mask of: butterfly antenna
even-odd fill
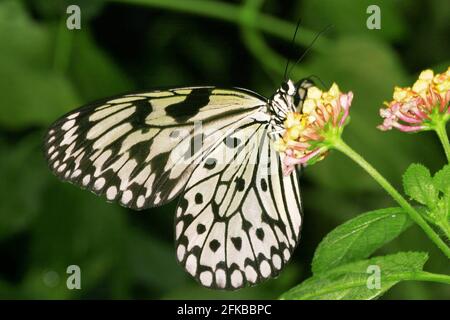
[[[306,49],[303,53],[297,60],[294,65],[290,68],[288,73],[290,76],[290,74],[295,66],[300,62],[302,61],[302,60],[310,50],[316,41],[319,37],[330,29],[330,28],[334,26],[332,24],[328,25],[318,33],[317,33],[315,37],[311,43]]]
[[[292,52],[294,46],[296,37],[301,21],[301,19],[299,19],[297,23],[296,27],[291,43],[290,48]],[[287,79],[286,77],[287,75],[288,70],[289,66],[290,60],[288,57],[287,62],[285,68],[284,74],[284,78],[285,82]]]

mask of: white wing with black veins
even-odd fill
[[[280,155],[274,151],[267,136],[268,123],[257,118],[263,115],[258,113],[242,120],[237,128],[229,131],[194,169],[179,202],[175,225],[177,259],[192,276],[204,286],[223,289],[235,289],[248,285],[253,285],[263,280],[277,275],[289,259],[299,239],[302,220],[298,174],[295,170],[290,176],[282,176]]]
[[[109,99],[85,106],[66,115],[54,123],[47,133],[45,141],[45,151],[48,163],[52,171],[60,178],[104,196],[111,201],[119,201],[122,205],[138,210],[167,203],[182,191],[195,165],[210,148],[241,120],[265,107],[266,103],[265,99],[249,91],[242,89],[223,89],[212,87],[191,87],[131,94]],[[199,120],[203,128],[198,128]]]

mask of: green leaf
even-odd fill
[[[448,220],[450,216],[450,165],[447,164],[439,171],[434,175],[433,179],[433,183],[436,189],[443,193],[437,204],[434,215],[437,219],[436,223],[437,222],[441,227],[448,224]]]
[[[365,213],[358,216],[337,227],[326,236],[319,245],[315,252],[312,264],[312,270],[314,274],[320,273],[343,264],[361,259],[366,258],[379,248],[398,236],[412,224],[412,222],[401,208],[386,208]]]
[[[400,281],[407,280],[408,273],[421,271],[428,258],[428,254],[420,252],[402,252],[396,254],[376,257],[367,260],[363,260],[343,265],[312,277],[282,295],[280,299],[287,299],[306,300],[315,299],[338,300],[373,299],[378,297]],[[380,280],[378,288],[372,286],[375,275],[372,268],[379,270]]]
[[[437,189],[445,194],[450,194],[450,164],[446,164],[441,170],[437,172],[433,178],[433,183],[436,189]]]
[[[433,208],[437,199],[438,195],[438,191],[433,184],[433,180],[428,169],[424,166],[420,164],[411,164],[406,171],[403,176],[403,184],[405,192],[410,198],[415,200],[420,203],[426,205],[431,208]]]

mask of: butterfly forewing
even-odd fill
[[[132,94],[116,97],[85,106],[66,115],[52,125],[47,133],[45,145],[45,152],[50,167],[57,176],[106,197],[110,201],[117,200],[123,205],[136,209],[142,209],[166,203],[175,197],[184,187],[195,165],[206,151],[224,136],[225,132],[266,104],[263,98],[243,89],[224,89],[212,87],[192,87]]]

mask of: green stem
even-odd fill
[[[450,162],[450,144],[448,136],[446,130],[446,122],[442,121],[440,122],[434,126],[434,130],[437,134],[440,140],[445,152],[448,161]]]
[[[241,11],[243,10],[241,6],[220,1],[204,0],[110,0],[110,2],[139,5],[159,8],[208,17],[226,21],[239,25],[251,27],[262,31],[271,35],[287,41],[291,41],[292,33],[296,26],[291,23],[264,13],[256,13],[256,19],[247,20],[242,16]],[[308,46],[317,33],[302,27],[302,37],[297,37],[296,43],[304,46]],[[331,45],[331,41],[322,36],[320,41],[313,46],[312,49],[321,52],[327,52]]]
[[[342,140],[339,138],[336,142],[333,147],[346,155],[359,165],[392,196],[393,199],[403,208],[413,221],[419,225],[427,235],[446,256],[450,259],[450,249],[434,230],[430,227],[424,219],[403,197],[384,177],[361,156],[357,153]]]

